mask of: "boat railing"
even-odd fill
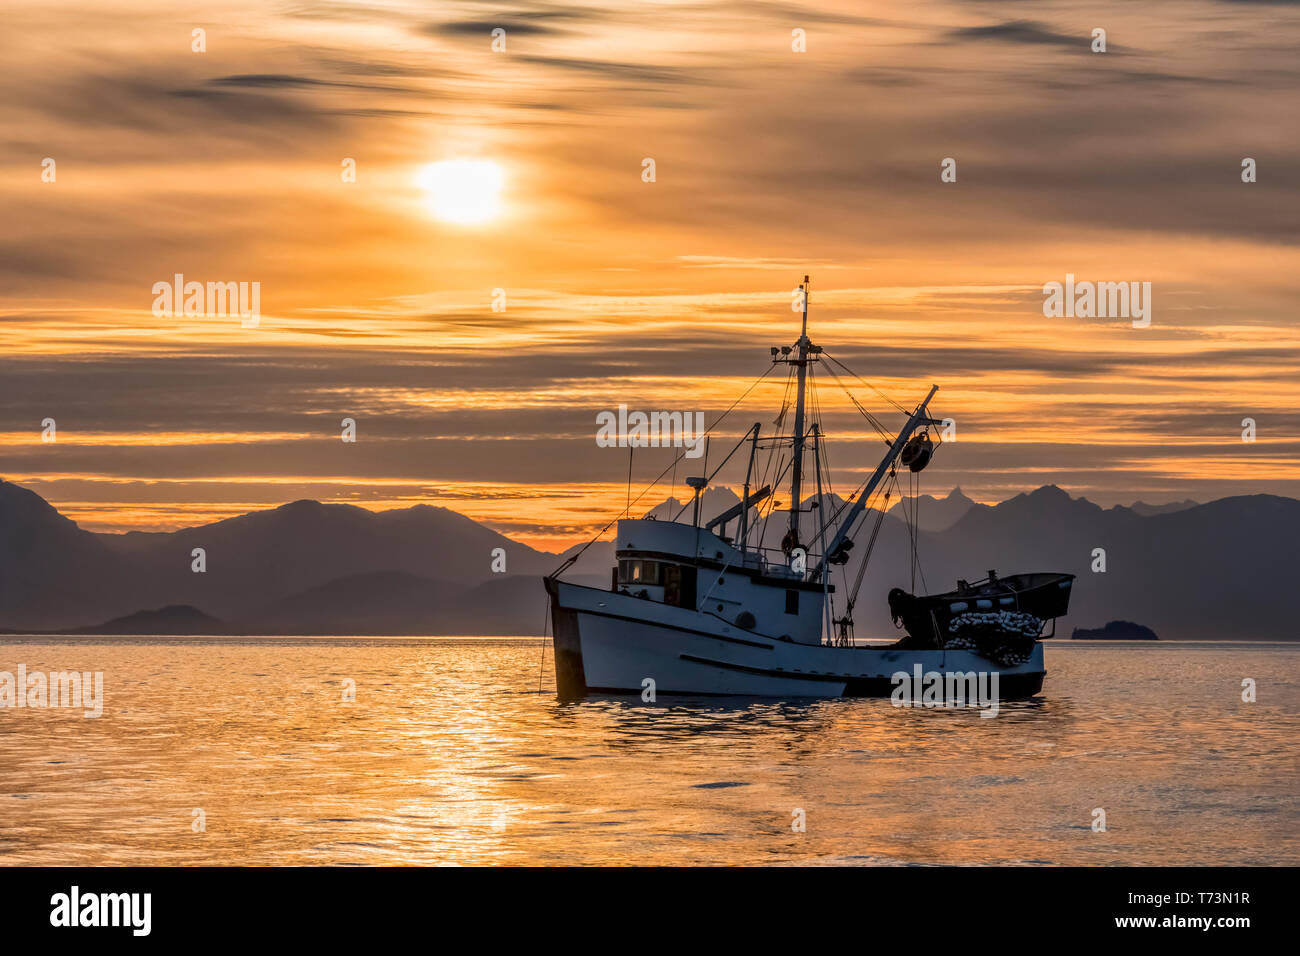
[[[744,565],[753,568],[765,577],[787,578],[797,581],[809,580],[809,575],[817,560],[814,555],[809,555],[807,562],[808,571],[802,574],[791,571],[789,555],[780,548],[758,547],[746,548]]]

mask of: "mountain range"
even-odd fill
[[[532,549],[449,509],[424,506],[376,513],[355,506],[304,501],[173,532],[96,533],[82,529],[29,489],[0,480],[0,627],[11,632],[161,633],[338,634],[543,634],[546,599],[539,579],[580,548],[558,555]],[[1168,639],[1300,639],[1292,592],[1300,564],[1300,500],[1266,495],[1231,497],[1207,503],[1104,508],[1050,485],[994,505],[977,504],[960,492],[895,503],[884,515],[854,614],[859,637],[893,636],[884,595],[894,586],[917,592],[950,590],[957,578],[978,579],[987,572],[1059,571],[1077,574],[1069,616],[1058,621],[1058,633],[1120,619],[1142,622]],[[565,578],[608,588],[614,551],[607,541],[585,549]],[[841,614],[877,514],[867,514],[850,564],[834,573],[836,613]],[[701,499],[701,514],[707,519],[739,500],[729,488],[712,488]],[[776,546],[785,530],[779,513],[760,531],[765,546]],[[917,513],[916,549],[919,573],[913,581],[908,513]],[[661,520],[677,513],[684,504],[671,498],[651,510]],[[827,517],[846,504],[830,494],[818,503]],[[493,552],[499,548],[506,554],[506,573],[493,572]],[[191,570],[196,548],[204,549],[205,572]]]

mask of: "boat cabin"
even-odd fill
[[[619,520],[616,541],[617,566],[613,570],[612,590],[622,594],[714,616],[744,630],[777,639],[816,644],[821,642],[824,601],[822,580],[806,580],[810,575],[793,573],[770,549],[741,549],[711,531],[688,524],[648,519]],[[834,591],[828,583],[824,590]]]

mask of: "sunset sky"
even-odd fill
[[[1157,4],[1040,2],[800,3],[724,2],[122,2],[5,4],[0,42],[0,476],[31,488],[90,530],[177,528],[306,497],[386,508],[443,504],[537,546],[557,551],[597,528],[625,506],[628,452],[595,445],[596,413],[608,409],[704,411],[711,421],[769,367],[768,349],[798,337],[790,290],[812,274],[811,338],[906,407],[939,384],[932,412],[957,421],[957,438],[925,473],[923,490],[994,502],[1050,482],[1105,505],[1269,492],[1300,497],[1300,3],[1197,0]],[[1152,282],[1152,322],[1043,317],[1043,285],[1070,273],[1082,280]],[[153,285],[178,273],[196,281],[260,282],[262,318],[255,329],[232,317],[155,317]],[[828,384],[820,394],[836,490],[847,493],[882,450],[843,394]],[[429,166],[466,160],[500,178],[499,209],[479,222],[456,221],[461,196],[435,196]],[[784,377],[774,372],[728,423],[773,429]],[[659,474],[674,452],[650,449],[633,458],[634,484]],[[868,389],[858,399],[895,428],[902,417]],[[357,420],[357,443],[339,440],[342,418]],[[943,158],[957,160],[957,182],[940,182]],[[1258,182],[1242,183],[1244,157],[1257,160]],[[1107,30],[1107,53],[1090,52],[1096,27]],[[41,441],[43,419],[56,419],[57,442]],[[1245,417],[1257,421],[1257,442],[1241,441]],[[792,51],[792,30],[805,31],[807,52]],[[206,52],[192,51],[193,29],[205,30]],[[55,160],[55,182],[41,180],[44,158]]]

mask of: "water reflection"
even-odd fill
[[[561,704],[548,672],[539,694],[537,643],[436,640],[287,641],[259,640],[22,642],[0,645],[0,667],[104,670],[105,716],[95,721],[65,711],[0,711],[0,861],[8,863],[825,863],[1219,863],[1298,862],[1296,790],[1300,648],[1234,646],[1149,653],[1102,647],[1049,655],[1047,684],[1040,698],[1003,704],[998,718],[981,718],[979,710],[896,709],[886,700],[802,700],[606,697]],[[1239,674],[1277,674],[1255,706],[1239,702]],[[1107,808],[1109,832],[1091,832],[1091,812]],[[206,831],[191,829],[195,808],[205,810]],[[356,702],[342,700],[348,680],[356,682]],[[806,832],[791,829],[796,810],[804,813]]]

